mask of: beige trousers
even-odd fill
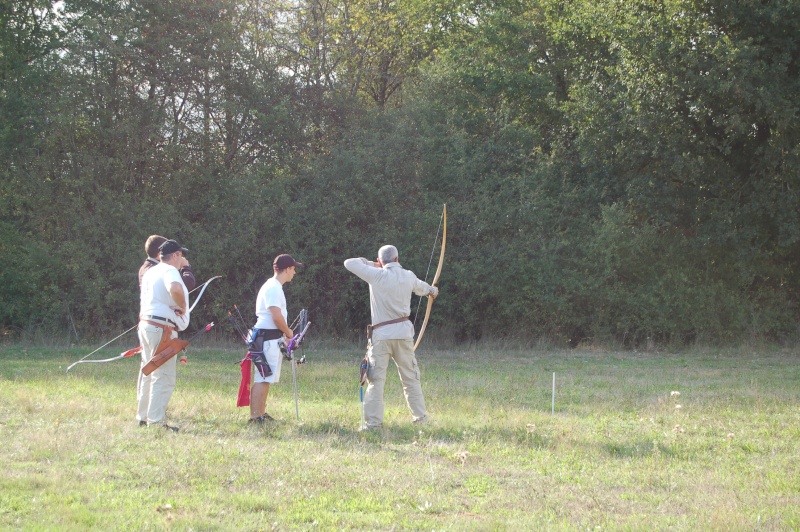
[[[390,359],[394,361],[397,367],[400,380],[402,384],[407,404],[415,421],[424,418],[426,414],[426,408],[420,380],[420,372],[414,352],[412,339],[402,340],[376,340],[368,354],[369,367],[367,373],[367,386],[364,402],[364,412],[367,428],[373,428],[382,426],[384,415],[384,388]]]
[[[138,405],[137,420],[145,421],[149,424],[155,424],[164,422],[166,408],[176,385],[177,363],[178,356],[174,356],[167,361],[148,376],[146,376],[139,372],[137,395]],[[161,341],[163,330],[159,327],[141,321],[138,330],[139,341],[142,347],[141,358],[141,367],[145,366],[154,355]],[[172,338],[177,337],[177,332],[173,331]]]

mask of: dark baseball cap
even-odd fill
[[[162,244],[159,249],[161,255],[168,255],[180,251],[186,254],[189,250],[181,246],[177,241],[173,240],[168,240]]]
[[[273,266],[274,270],[281,270],[285,269],[289,267],[296,266],[303,267],[302,263],[298,262],[291,256],[287,254],[281,254],[274,259]]]

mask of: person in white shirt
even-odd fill
[[[303,267],[302,263],[296,261],[289,254],[280,254],[273,261],[274,275],[262,285],[258,294],[255,308],[257,321],[254,327],[253,350],[263,354],[269,369],[263,376],[260,371],[255,372],[250,399],[250,423],[262,423],[275,420],[266,411],[266,405],[270,384],[279,382],[281,369],[282,356],[279,345],[282,335],[286,341],[292,338],[293,332],[287,322],[288,313],[285,295],[283,289],[284,284],[292,281],[296,273],[296,267]]]
[[[189,298],[188,291],[178,270],[185,260],[183,254],[189,251],[173,240],[167,240],[159,248],[160,262],[147,269],[142,278],[138,335],[142,347],[141,360],[143,368],[159,350],[160,345],[177,336],[177,330],[183,331],[188,327],[190,319],[188,307]],[[137,418],[140,426],[160,425],[177,432],[178,428],[166,424],[165,419],[166,408],[175,387],[177,368],[177,357],[173,357],[146,377],[140,372],[137,392],[138,406]]]
[[[146,241],[144,246],[147,257],[141,266],[138,274],[139,286],[141,290],[142,280],[145,272],[150,268],[159,263],[160,246],[169,239],[159,235],[151,235]],[[181,274],[182,279],[185,285],[190,292],[195,289],[196,283],[195,276],[189,263],[185,256],[184,256],[179,266],[176,266]]]
[[[344,263],[344,267],[369,284],[371,311],[371,336],[367,354],[369,365],[367,371],[367,387],[364,400],[364,414],[367,430],[382,427],[384,416],[384,387],[390,358],[396,364],[408,406],[411,411],[414,423],[424,423],[428,417],[420,379],[420,372],[413,348],[414,326],[410,319],[411,292],[420,296],[438,296],[438,289],[418,279],[415,274],[400,265],[397,247],[385,244],[379,251],[377,263],[363,258],[349,258]]]

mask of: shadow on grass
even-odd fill
[[[601,449],[607,454],[612,457],[625,459],[632,458],[646,458],[656,456],[662,456],[672,458],[679,458],[684,454],[679,452],[671,446],[648,439],[641,439],[624,442],[608,442],[600,445]]]
[[[305,424],[298,427],[298,433],[309,438],[327,438],[334,437],[346,440],[358,440],[367,443],[381,444],[385,443],[402,444],[412,444],[422,441],[433,441],[455,443],[491,442],[506,443],[537,449],[550,448],[553,444],[552,437],[522,429],[502,429],[487,427],[476,429],[471,427],[455,426],[437,426],[433,424],[420,425],[410,424],[389,424],[380,429],[360,432],[357,426],[346,426],[330,421]]]

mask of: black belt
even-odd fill
[[[256,336],[266,341],[278,339],[283,336],[283,332],[279,329],[253,329]]]
[[[170,324],[173,326],[177,327],[177,324],[175,323],[171,320],[163,317],[151,315],[147,315],[145,316],[141,316],[140,319],[143,320],[153,320],[165,322]]]

